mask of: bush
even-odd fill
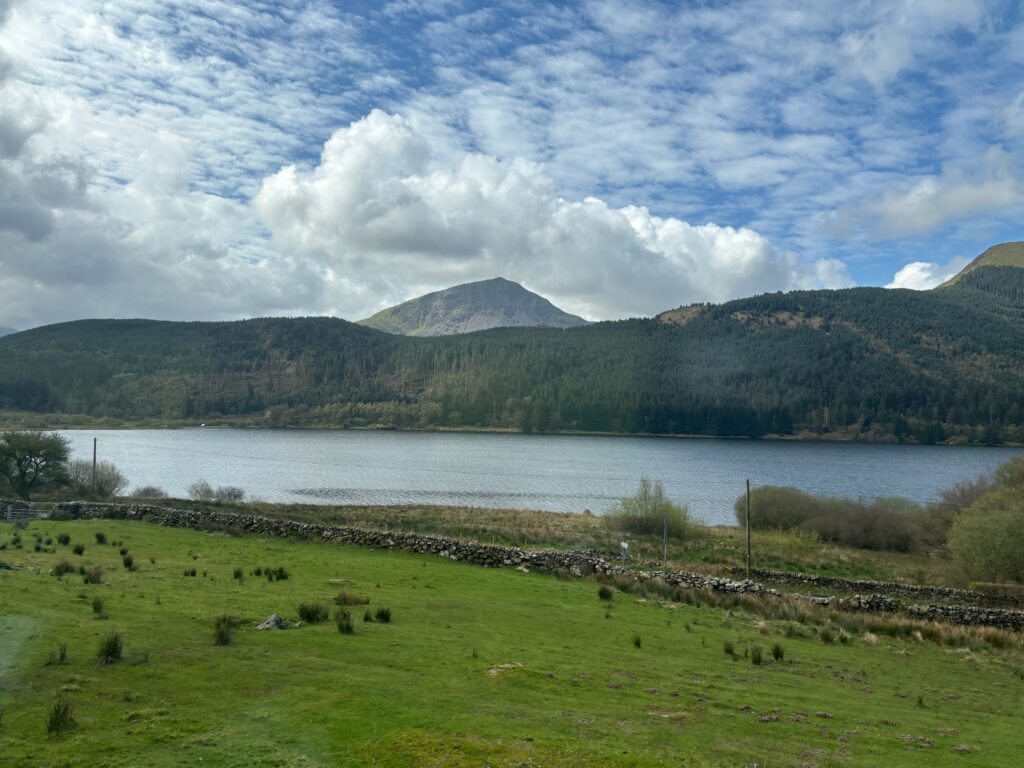
[[[599,599],[606,601],[613,600],[614,592],[613,588],[607,585],[600,585],[598,592]]]
[[[772,647],[772,654],[773,658],[776,662],[780,662],[784,660],[784,649],[781,643],[775,642]]]
[[[386,624],[391,622],[392,613],[390,608],[382,606],[382,607],[377,608],[374,615],[377,622]]]
[[[364,613],[363,619],[365,623],[373,623],[374,619],[372,613],[367,609]]]
[[[233,579],[240,581],[243,579],[243,569],[236,567],[233,571]]]
[[[338,630],[341,634],[346,634],[350,635],[355,633],[355,623],[349,611],[344,609],[340,609],[337,614],[336,619],[336,623]]]
[[[168,493],[159,487],[150,485],[136,487],[131,492],[131,496],[135,498],[152,499],[163,499],[168,497]]]
[[[735,657],[735,646],[733,640],[724,640],[723,643],[723,650],[726,655],[730,657]]]
[[[235,619],[227,615],[222,615],[215,620],[215,630],[214,637],[216,646],[226,646],[232,644],[235,624]]]
[[[240,502],[244,500],[245,496],[245,491],[241,488],[233,486],[220,486],[214,492],[214,500],[220,502]]]
[[[97,461],[94,478],[92,462],[85,459],[75,459],[68,463],[68,472],[71,484],[78,495],[100,498],[107,498],[121,495],[128,486],[128,478],[110,461]]]
[[[821,627],[819,631],[819,636],[822,642],[826,644],[832,644],[835,640],[835,636],[831,628],[827,627]]]
[[[98,566],[94,566],[84,571],[83,576],[83,583],[91,585],[97,585],[102,583],[103,579],[103,572],[102,568]]]
[[[72,550],[75,555],[82,556],[84,553],[85,549],[84,545],[80,544],[75,544]]]
[[[758,645],[753,645],[750,650],[751,663],[756,666],[760,666],[762,664],[763,656],[763,649]]]
[[[63,546],[67,546],[70,542],[70,535],[66,533],[60,533],[57,537],[58,543]]]
[[[318,601],[310,603],[302,603],[298,605],[297,610],[300,619],[305,622],[312,624],[326,622],[329,618],[329,608],[327,604]]]
[[[647,478],[642,478],[638,489],[634,496],[621,500],[605,517],[605,523],[614,530],[625,531],[633,533],[662,535],[667,520],[668,532],[671,537],[679,539],[689,538],[696,527],[690,520],[688,511],[685,507],[674,504],[666,498],[661,482],[653,483]]]
[[[896,498],[883,498],[865,502],[851,499],[815,496],[794,488],[770,486],[761,486],[751,491],[751,527],[755,529],[794,529],[814,532],[823,540],[847,546],[877,550],[910,551],[924,538],[925,521],[932,515],[932,510],[910,501]],[[739,496],[734,507],[736,518],[741,527],[746,524],[746,496]]]
[[[123,638],[121,634],[117,632],[112,632],[104,638],[101,642],[97,652],[97,659],[100,664],[111,664],[120,660],[123,656]]]
[[[67,574],[74,573],[77,569],[68,561],[63,559],[53,568],[53,575],[60,578]]]
[[[187,491],[189,498],[195,501],[205,502],[214,501],[215,492],[212,486],[205,480],[199,480],[189,485]]]
[[[132,555],[128,554],[122,558],[123,565],[126,569],[130,570],[134,570],[134,559]]]
[[[62,691],[57,697],[49,712],[46,723],[46,729],[49,736],[59,738],[76,725],[74,717],[74,707],[69,695]]]
[[[949,531],[948,548],[953,560],[967,579],[992,582],[1013,581],[1024,581],[1024,493],[1013,487],[1002,487],[984,496],[955,518]]]

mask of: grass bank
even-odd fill
[[[1017,650],[982,647],[966,650],[902,638],[851,635],[829,639],[743,610],[663,603],[616,592],[603,601],[594,582],[482,568],[408,554],[170,529],[147,524],[107,521],[35,522],[20,533],[22,548],[10,546],[12,528],[0,524],[0,560],[18,570],[0,569],[0,765],[304,765],[775,765],[1017,765],[1024,662]],[[354,634],[340,634],[333,620],[278,632],[256,632],[252,626],[275,611],[296,622],[300,604],[328,604],[344,589],[354,619]],[[71,699],[74,724],[59,737],[47,735],[46,722],[60,693]],[[97,647],[115,631],[123,637],[123,659],[98,665]],[[391,622],[363,622],[363,612],[389,607]],[[229,645],[216,645],[226,615],[234,618]],[[52,572],[65,559],[74,569],[58,579]]]

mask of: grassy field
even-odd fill
[[[1024,663],[1018,650],[952,648],[908,639],[855,636],[828,644],[805,628],[733,611],[639,600],[622,592],[602,602],[595,582],[480,568],[435,558],[330,545],[228,536],[125,522],[32,522],[15,548],[10,525],[0,525],[0,561],[19,569],[0,572],[0,766],[302,766],[857,765],[1019,765],[1024,740],[1018,720],[1024,692]],[[275,611],[296,622],[298,603],[331,600],[342,588],[371,600],[367,607],[354,607],[355,635],[340,634],[333,621],[285,631],[255,632],[253,625]],[[60,738],[48,736],[44,723],[59,691],[70,695],[77,725]],[[113,630],[124,634],[124,659],[98,665],[97,646]],[[103,569],[102,584],[86,584],[77,572],[58,578],[51,573],[60,560]],[[231,645],[214,645],[214,622],[225,613],[240,619]],[[390,607],[392,623],[365,623],[363,611]],[[256,568],[286,568],[288,579],[272,581],[252,574]],[[67,663],[46,663],[62,644],[67,644]],[[120,549],[127,548],[139,570],[125,569]],[[779,662],[771,656],[775,642],[785,651]],[[763,663],[753,664],[754,647],[763,649]],[[70,545],[58,544],[58,533],[69,533]]]
[[[530,510],[416,506],[344,506],[273,504],[204,504],[190,500],[158,500],[157,504],[187,508],[209,508],[334,525],[440,534],[491,543],[537,547],[595,549],[615,558],[623,533],[609,529],[603,516]],[[916,583],[962,585],[948,558],[925,552],[904,553],[867,550],[821,542],[816,534],[808,531],[753,531],[754,567],[860,579],[901,580]],[[691,536],[669,542],[670,567],[726,575],[745,564],[745,540],[743,531],[733,526],[695,526]],[[629,533],[631,555],[643,561],[661,561],[662,537]]]

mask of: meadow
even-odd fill
[[[602,600],[597,582],[470,566],[438,558],[333,545],[171,529],[143,523],[106,521],[34,521],[24,531],[0,524],[0,613],[0,764],[16,766],[337,765],[413,766],[746,765],[773,766],[940,765],[1017,766],[1024,741],[1018,724],[1024,689],[1024,661],[1018,648],[946,646],[926,639],[839,633],[824,639],[816,629],[750,612],[677,603],[607,589]],[[280,631],[255,631],[255,625],[274,612],[297,623],[300,605],[326,605],[330,620]],[[61,693],[72,709],[66,727],[48,734],[47,722]],[[122,657],[100,664],[98,649],[115,632],[123,638]],[[354,633],[341,633],[335,619],[344,590]],[[391,621],[364,621],[386,607]],[[64,560],[71,572],[53,575]]]

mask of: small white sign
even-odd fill
[[[624,549],[628,549],[629,544],[625,541],[621,541],[623,542],[620,542],[620,546]]]

